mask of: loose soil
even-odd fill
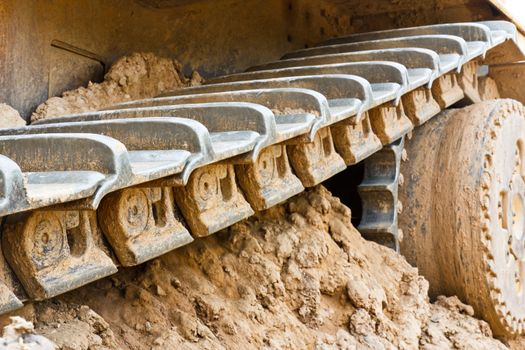
[[[102,83],[91,83],[86,87],[82,87],[64,93],[62,97],[52,97],[38,107],[31,117],[31,121],[61,116],[72,113],[77,113],[96,110],[126,101],[156,96],[164,92],[182,87],[200,84],[202,78],[195,71],[190,78],[186,78],[181,72],[181,66],[176,60],[157,56],[152,53],[135,53],[120,59],[111,67]]]
[[[136,268],[122,270],[118,274],[51,300],[27,306],[23,312],[24,316],[35,323],[37,332],[56,343],[60,349],[417,349],[507,349],[505,345],[492,337],[488,324],[473,317],[473,310],[455,297],[440,297],[433,305],[427,298],[428,284],[405,259],[389,249],[363,239],[350,222],[350,210],[321,186],[298,195],[284,204],[257,215],[213,236],[195,242]]]

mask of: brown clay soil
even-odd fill
[[[507,349],[505,345],[492,337],[488,324],[473,317],[473,309],[453,297],[441,297],[433,304],[427,298],[428,284],[405,259],[389,249],[363,239],[350,222],[350,210],[321,186],[297,196],[284,204],[257,215],[207,239],[200,239],[189,245],[136,268],[123,270],[116,275],[54,299],[28,306],[20,313],[35,324],[37,333],[53,341],[62,349],[415,349]]]
[[[194,72],[190,78],[186,78],[181,72],[181,65],[175,60],[158,56],[152,53],[135,53],[117,60],[107,73],[102,83],[91,83],[86,87],[82,87],[64,93],[62,97],[52,97],[38,107],[31,117],[31,121],[61,116],[65,114],[84,112],[103,108],[126,101],[156,96],[164,92],[185,86],[199,84],[201,79],[198,73]]]
[[[20,127],[26,125],[25,121],[20,115],[17,110],[6,104],[0,103],[0,128]]]
[[[440,297],[433,304],[428,301],[428,282],[398,254],[375,243],[364,240],[350,222],[350,210],[323,187],[319,186],[208,238],[202,239],[135,268],[123,269],[115,275],[48,301],[28,305],[15,313],[34,323],[34,328],[22,319],[14,319],[0,339],[0,346],[9,349],[49,349],[49,339],[60,349],[319,349],[506,349],[510,346],[493,338],[488,324],[473,317],[473,310],[455,297]],[[151,97],[167,90],[200,82],[196,74],[192,80],[183,77],[176,62],[149,54],[136,54],[120,59],[107,75],[105,82],[65,93],[63,98],[51,98],[34,113],[33,120],[104,107],[130,99]],[[523,348],[519,343],[512,348]]]

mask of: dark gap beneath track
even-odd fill
[[[348,167],[347,169],[340,173],[325,181],[323,184],[334,196],[340,198],[341,202],[352,210],[352,224],[356,227],[359,225],[362,213],[362,206],[360,197],[357,191],[357,187],[362,181],[364,173],[364,163],[361,162],[353,166]]]

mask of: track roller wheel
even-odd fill
[[[398,223],[405,235],[400,250],[412,264],[430,281],[432,298],[440,294],[456,295],[474,307],[477,315],[489,322],[495,335],[505,337],[524,333],[525,323],[525,108],[518,102],[511,100],[493,100],[475,104],[462,109],[446,111],[416,130],[406,146],[408,158],[400,167],[406,182],[400,189],[400,198],[404,208]]]

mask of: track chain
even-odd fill
[[[0,283],[0,313],[19,307],[23,300],[48,298],[116,272],[118,265],[131,266],[151,259],[200,237],[215,233],[253,214],[255,210],[265,210],[361,161],[365,160],[365,178],[359,189],[364,202],[363,219],[359,227],[365,236],[397,250],[402,234],[397,226],[397,216],[401,208],[398,198],[398,186],[402,178],[400,171],[405,135],[466,95],[472,101],[494,95],[494,83],[488,79],[478,80],[477,69],[487,50],[491,59],[503,42],[514,43],[517,29],[507,23],[494,22],[439,25],[388,32],[371,33],[374,41],[360,34],[289,54],[286,59],[240,73],[213,79],[202,86],[178,90],[157,98],[129,102],[99,111],[44,120],[26,128],[0,130],[0,161],[5,193],[0,205],[0,215],[6,217],[2,237],[4,284]]]

